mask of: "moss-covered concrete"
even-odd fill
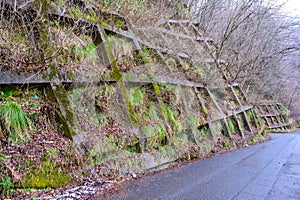
[[[81,128],[78,121],[77,116],[74,114],[72,106],[67,94],[67,93],[63,85],[61,83],[57,85],[48,86],[46,93],[49,99],[57,103],[59,110],[59,116],[60,122],[63,126],[63,128],[65,135],[72,139],[74,143],[79,150],[82,150],[82,145],[84,141],[84,137],[82,133]]]

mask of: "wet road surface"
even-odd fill
[[[171,200],[175,199],[186,200],[218,200],[224,200],[228,199],[241,200],[258,200],[262,199],[273,200],[277,200],[300,199],[300,131],[290,134],[271,134],[272,140],[265,143],[223,154],[223,155],[195,162],[182,167],[173,169],[167,172],[135,181],[125,185],[121,193],[112,197],[111,199],[146,200]]]

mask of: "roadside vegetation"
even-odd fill
[[[30,78],[41,75],[44,80],[60,84],[58,80],[76,80],[78,85],[66,85],[69,94],[63,97],[70,101],[70,105],[78,119],[81,131],[89,143],[80,144],[84,152],[76,148],[71,139],[66,137],[57,102],[50,101],[49,87],[23,85],[15,86],[4,85],[0,87],[0,174],[0,197],[27,198],[39,188],[45,191],[90,180],[103,184],[124,180],[130,177],[136,178],[136,174],[126,174],[126,166],[133,166],[139,170],[141,163],[136,157],[142,153],[157,154],[177,160],[189,160],[195,158],[203,158],[265,140],[266,136],[259,128],[259,122],[253,111],[248,110],[224,119],[212,120],[226,114],[228,110],[236,111],[247,102],[239,88],[232,88],[231,94],[225,83],[239,82],[252,103],[262,100],[273,100],[283,102],[287,107],[282,106],[282,113],[288,115],[295,113],[300,95],[299,84],[300,72],[298,56],[300,47],[299,32],[299,21],[281,13],[281,6],[266,3],[262,0],[241,2],[237,1],[198,1],[132,0],[36,0],[14,4],[0,3],[0,71],[18,74],[30,74]],[[224,59],[224,63],[214,69],[206,65],[204,69],[183,60],[179,64],[175,56],[164,60],[152,50],[144,48],[138,51],[134,47],[134,42],[115,35],[129,29],[136,33],[140,27],[157,28],[169,19],[188,20],[200,26],[204,37],[212,37],[212,54],[216,55],[215,60]],[[205,87],[196,89],[163,83],[157,84],[127,86],[122,75],[128,72],[150,75],[145,77],[145,83],[155,74],[177,75],[191,81],[210,86],[216,82],[223,88],[214,88],[212,95]],[[99,40],[90,29],[91,24],[98,25],[104,30],[105,42]],[[109,64],[98,56],[107,45]],[[100,86],[94,84],[103,77],[111,81]],[[62,17],[51,18],[48,12],[54,13],[58,16],[68,16],[72,22]],[[29,15],[25,8],[34,8],[36,15]],[[222,108],[217,107],[211,96],[215,96]],[[226,71],[226,81],[224,81],[219,69]],[[149,61],[161,68],[148,67]],[[95,81],[88,85],[84,85],[86,80]],[[250,126],[245,119],[246,115],[250,120]],[[179,65],[185,66],[179,71]],[[187,49],[195,48],[187,45]]]

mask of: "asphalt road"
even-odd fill
[[[266,143],[248,147],[244,149],[234,151],[212,158],[200,161],[178,168],[173,169],[167,172],[135,181],[125,185],[121,193],[112,197],[112,199],[145,200],[167,200],[171,199],[194,200],[213,200],[217,199],[224,200],[228,199],[241,200],[258,200],[262,199],[273,200],[277,200],[300,199],[300,131],[290,134],[275,134],[271,135],[272,139]]]

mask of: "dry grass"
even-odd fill
[[[162,0],[152,1],[154,0],[147,0],[143,1],[137,0],[130,1],[124,0],[112,0],[105,4],[103,1],[96,1],[100,9],[104,9],[109,11],[113,11],[119,13],[125,17],[128,22],[134,26],[138,27],[147,26],[153,26],[159,22],[173,18],[183,18],[187,17],[186,13],[183,11],[183,7],[181,3],[177,2],[178,3],[173,3],[168,1]]]

